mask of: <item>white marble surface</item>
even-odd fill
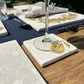
[[[68,43],[70,46],[70,48],[66,46],[63,44],[65,49],[65,51],[64,52],[60,54],[52,52],[53,51],[48,52],[42,51],[39,50],[34,47],[33,42],[36,38],[29,40],[23,42],[24,46],[28,49],[28,52],[29,50],[32,55],[36,60],[39,64],[39,65],[43,67],[58,60],[73,53],[77,51],[77,48],[71,44],[59,37],[54,34],[50,34],[49,36],[58,40],[61,41]],[[45,47],[46,47],[46,46],[45,45]]]
[[[82,14],[72,12],[69,12],[65,13],[55,14],[51,16],[49,16],[49,19],[52,19],[63,18],[60,16],[65,15],[69,15],[70,13],[73,14],[77,14],[77,17],[73,19],[64,21],[57,22],[49,23],[49,29],[51,29],[52,28],[61,26],[74,23],[78,23],[76,22],[79,21],[84,20],[84,15]],[[32,28],[36,30],[37,31],[41,31],[45,30],[45,23],[41,22],[40,23],[38,19],[34,20],[27,18],[25,18],[25,15],[21,15],[17,17],[19,18],[28,24],[32,26]],[[44,18],[45,20],[45,17],[41,17]],[[53,26],[54,26],[55,27],[53,27]]]
[[[4,28],[1,30],[0,31],[0,38],[2,36],[6,36],[8,34],[6,29],[2,22],[1,21],[0,19],[0,27]]]
[[[46,84],[44,80],[33,65],[24,52],[19,45],[15,40],[12,41],[0,44],[0,84]]]

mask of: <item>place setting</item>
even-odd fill
[[[49,28],[47,29],[52,29],[58,27],[56,28],[66,27],[67,25],[67,28],[72,27],[74,27],[74,25],[77,26],[83,24],[82,22],[84,22],[84,17],[83,19],[84,15],[82,14],[81,14],[69,11],[69,9],[65,8],[59,8],[56,6],[55,6],[56,4],[54,3],[55,4],[50,3],[52,4],[49,4]],[[18,18],[22,20],[26,23],[30,25],[31,25],[32,28],[38,32],[46,30],[45,29],[45,15],[44,17],[45,13],[45,3],[43,2],[38,2],[38,3],[26,5],[14,6],[15,9],[21,11],[19,15],[16,11],[16,14],[15,14]],[[60,10],[62,9],[62,11]]]
[[[50,1],[47,1],[45,0],[45,2],[39,2],[35,4],[27,5],[18,6],[14,6],[14,9],[20,10],[17,12],[12,13],[18,18],[14,18],[12,19],[20,24],[20,28],[23,27],[23,29],[27,28],[27,25],[29,25],[35,30],[38,32],[40,31],[44,31],[45,29],[45,35],[43,36],[37,37],[29,40],[23,41],[23,44],[35,59],[41,67],[44,67],[50,64],[63,58],[64,57],[65,57],[73,53],[77,52],[77,48],[75,46],[59,37],[56,35],[52,33],[50,34],[48,34],[48,29],[52,27],[53,28],[54,26],[57,27],[60,25],[64,27],[65,24],[77,23],[76,22],[81,20],[81,22],[84,18],[82,18],[84,15],[68,11],[69,10],[65,11],[61,11],[63,12],[61,14],[59,9],[59,13],[55,14],[54,14],[55,12],[51,12],[50,9],[51,5],[49,5],[50,3]],[[44,9],[44,13],[39,14],[39,11],[43,11],[40,7],[44,6],[45,9]],[[26,23],[22,23],[23,20]],[[36,11],[36,15],[35,17],[35,13]],[[28,14],[28,11],[30,13]],[[30,15],[31,16],[27,16],[29,15]],[[53,13],[53,15],[51,14]],[[45,14],[45,18],[44,16]],[[66,13],[63,13],[64,12]]]
[[[56,35],[52,33],[53,34],[48,34],[48,29],[49,25],[48,27],[49,22],[48,24],[49,16],[48,7],[49,5],[49,0],[48,1],[46,0],[45,1],[45,11],[46,9],[45,16],[45,34],[46,35],[42,36],[32,39],[28,40],[23,42],[23,44],[30,53],[38,63],[41,67],[44,67],[50,64],[52,64],[52,63],[61,59],[64,57],[65,57],[73,53],[77,52],[77,48],[68,42],[64,40]]]
[[[25,5],[15,6],[11,9],[9,9],[7,10],[9,15],[11,14],[15,14],[13,15],[19,18],[14,19],[15,21],[21,23],[23,21],[27,26],[27,24],[31,26],[32,28],[38,32],[46,30],[45,29],[45,3],[43,2],[38,2],[34,4],[29,4]],[[83,19],[84,15],[82,14],[81,14],[69,11],[69,10],[68,8],[64,8],[58,7],[57,8],[56,3],[53,3],[49,4],[49,25],[48,29],[52,29],[59,28],[59,30],[61,29],[65,29],[66,26],[66,29],[69,28],[76,26],[82,25],[84,21],[84,17]],[[21,27],[25,29],[24,25],[23,27]],[[22,20],[21,22],[19,21]],[[23,25],[25,24],[21,24]],[[16,20],[17,19],[19,20]]]

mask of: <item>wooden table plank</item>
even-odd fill
[[[84,84],[84,63],[80,64],[80,66],[78,66],[70,73],[64,77],[58,80],[53,82],[53,84],[56,84],[54,83],[59,84]]]
[[[80,70],[81,71],[83,71],[84,68],[81,68],[81,66],[84,66],[84,49],[78,49],[78,52],[72,55],[60,60],[61,61],[58,61],[44,68],[40,67],[38,63],[36,61],[27,50],[24,46],[23,44],[22,47],[28,56],[39,71],[49,84],[67,84],[72,84],[70,83],[71,81],[68,81],[68,76],[69,77],[74,76],[72,77],[76,77],[75,74],[79,74]],[[79,32],[75,33],[75,34],[71,32],[67,32],[59,34],[57,35],[64,39],[66,40],[72,37],[78,36],[82,36],[83,37],[84,35],[84,29],[80,30]],[[62,79],[64,83],[62,83],[61,79]],[[74,80],[74,83],[71,83],[74,84],[76,84]],[[79,70],[77,73],[76,70]],[[73,73],[72,74],[72,75],[69,74]],[[82,77],[82,75],[79,76]],[[82,80],[84,80],[83,77]],[[84,45],[79,45],[82,46]],[[84,39],[84,38],[81,38],[83,39]],[[69,82],[67,83],[67,82],[67,81]],[[81,74],[83,73],[84,74],[83,72]],[[75,81],[75,78],[74,79]]]

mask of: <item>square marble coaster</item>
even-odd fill
[[[0,37],[3,36],[9,35],[8,34],[8,33],[5,27],[1,21],[0,22]]]
[[[4,43],[0,44],[0,84],[46,84],[46,83],[39,73],[36,69],[32,63],[21,48],[18,43],[14,40],[12,41],[11,41]]]
[[[59,37],[54,34],[50,34],[49,36],[55,38],[60,41],[62,41],[65,49],[63,53],[60,54],[56,53],[52,52],[54,51],[49,51],[45,52],[47,51],[42,51],[35,48],[33,44],[33,42],[36,38],[29,40],[23,42],[24,45],[31,54],[39,64],[39,65],[43,67],[56,61],[60,59],[73,53],[77,51],[77,48],[71,44]],[[64,42],[69,45],[70,46],[66,46],[64,43]],[[38,38],[39,38],[39,37],[38,36]],[[46,47],[46,46],[45,45],[45,47]]]

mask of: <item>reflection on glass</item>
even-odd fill
[[[8,19],[7,10],[7,8],[4,0],[0,0],[0,20],[4,20]]]

